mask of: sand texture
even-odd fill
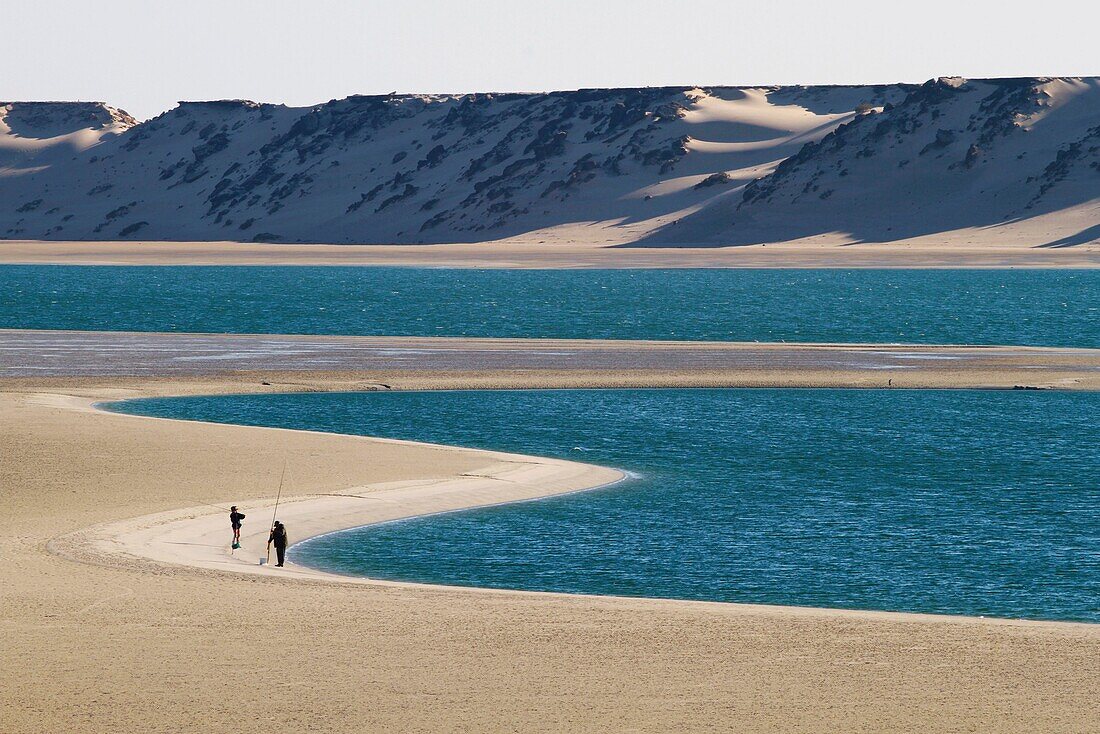
[[[412,512],[461,498],[446,490],[477,476],[529,471],[532,467],[502,468],[499,454],[314,433],[137,418],[92,411],[89,401],[139,395],[272,389],[244,378],[57,377],[44,386],[8,380],[0,383],[0,499],[6,511],[0,570],[0,721],[4,732],[260,732],[275,728],[340,732],[385,731],[1094,731],[1099,724],[1100,626],[1079,624],[1010,622],[946,617],[473,590],[398,584],[331,583],[321,578],[228,573],[216,567],[229,551],[216,536],[218,511],[201,504],[239,502],[251,517],[264,515],[284,456],[290,464],[285,496],[334,503],[339,516],[377,497],[400,498]],[[153,532],[161,557],[109,542],[138,542],[156,514],[184,523],[178,541],[219,547],[165,551],[173,537]],[[551,467],[539,492],[560,491],[614,477]],[[464,486],[486,502],[509,494],[494,494],[485,477]],[[314,374],[309,389],[343,389],[350,383]],[[392,387],[425,387],[430,381],[394,374]],[[244,553],[257,555],[256,527],[250,526]],[[196,553],[212,564],[180,565],[181,556]],[[122,527],[124,538],[105,542],[101,530]],[[560,376],[545,372],[542,385],[560,385]]]

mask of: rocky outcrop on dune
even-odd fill
[[[88,103],[16,103],[0,107],[0,236],[21,239],[173,239],[351,243],[487,241],[509,237],[678,244],[776,241],[832,233],[852,239],[890,240],[935,231],[1017,221],[1087,202],[1096,171],[1097,80],[941,80],[918,86],[609,89],[541,94],[408,95],[355,96],[305,109],[235,100],[187,103],[140,125],[120,110]]]
[[[28,139],[51,138],[84,130],[104,130],[109,128],[121,131],[138,124],[137,120],[124,111],[101,103],[37,102],[0,102],[0,127],[6,135]]]

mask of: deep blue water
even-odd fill
[[[1100,270],[619,270],[539,271],[316,267],[90,267],[52,266],[0,266],[0,328],[381,335],[671,339],[761,341],[957,343],[1100,347]]]
[[[1100,621],[1100,394],[1051,392],[775,390],[573,390],[276,395],[154,399],[121,404],[129,413],[384,436],[570,458],[626,469],[640,476],[606,489],[532,502],[415,519],[324,536],[291,548],[294,561],[338,572],[383,578],[491,587],[1010,617]]]

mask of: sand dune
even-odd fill
[[[1095,180],[1100,159],[1100,81],[1094,78],[1010,80],[937,79],[923,85],[804,87],[604,89],[542,94],[415,95],[349,98],[302,109],[240,101],[190,102],[141,124],[119,110],[91,103],[8,103],[0,106],[0,237],[28,240],[167,240],[359,243],[467,243],[721,245],[787,242],[811,243],[902,242],[923,245],[1072,247],[1100,239],[1100,207]]]
[[[901,102],[861,115],[786,159],[769,175],[749,183],[736,207],[711,207],[680,221],[678,232],[655,232],[652,240],[740,244],[783,241],[889,242],[1018,243],[1044,247],[1065,247],[1100,241],[1100,79],[1008,80],[996,81],[940,79],[911,90]]]

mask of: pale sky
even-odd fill
[[[1100,25],[1100,2],[1015,2],[819,0],[782,2],[723,0],[392,0],[114,0],[107,2],[52,0],[2,0],[3,48],[0,70],[0,100],[97,100],[122,108],[140,118],[153,117],[183,99],[241,98],[303,106],[356,94],[404,92],[542,91],[585,87],[920,82],[936,76],[1100,75],[1096,33]]]

